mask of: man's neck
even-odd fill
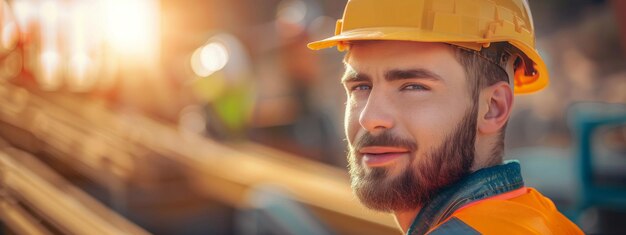
[[[421,207],[413,210],[401,211],[395,211],[393,212],[397,223],[400,227],[405,235],[419,212],[421,208]]]

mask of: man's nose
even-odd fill
[[[392,128],[394,124],[394,118],[391,112],[391,108],[392,108],[389,104],[388,100],[383,94],[372,92],[368,98],[368,100],[365,106],[362,110],[359,117],[359,122],[362,127],[371,133],[381,132]]]

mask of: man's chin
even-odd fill
[[[373,167],[362,166],[363,176],[362,178],[372,180],[376,180],[391,181],[395,179],[404,174],[407,170],[406,166],[404,166],[397,164],[390,165]]]
[[[385,212],[399,211],[411,209],[415,206],[416,199],[423,198],[418,195],[412,195],[420,191],[415,188],[419,185],[415,178],[411,177],[412,171],[407,172],[403,170],[390,169],[389,167],[377,167],[375,168],[362,169],[360,177],[352,177],[352,187],[353,191],[363,205],[370,209]],[[402,193],[407,191],[408,194]],[[410,186],[412,189],[406,187]]]

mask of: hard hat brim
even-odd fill
[[[325,39],[309,43],[308,48],[315,50],[323,49],[335,46],[341,42],[345,42],[361,40],[391,40],[408,41],[431,42],[472,42],[478,45],[469,49],[479,50],[480,46],[479,43],[484,43],[493,42],[494,38],[487,39],[475,37],[469,37],[466,35],[462,35],[443,33],[437,33],[430,31],[422,30],[414,28],[402,27],[382,27],[380,28],[374,28],[356,29],[342,32],[342,33]]]

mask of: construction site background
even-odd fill
[[[350,192],[343,127],[344,92],[339,80],[343,72],[342,55],[334,50],[308,51],[306,43],[333,35],[336,19],[340,18],[346,1],[326,0],[64,0],[0,0],[0,222],[0,234],[400,234],[391,216],[363,208]],[[526,183],[553,199],[559,209],[589,234],[618,234],[625,230],[626,212],[626,0],[529,0],[537,35],[537,49],[546,61],[551,77],[549,88],[530,95],[516,96],[513,113],[506,129],[506,158],[520,160]]]

